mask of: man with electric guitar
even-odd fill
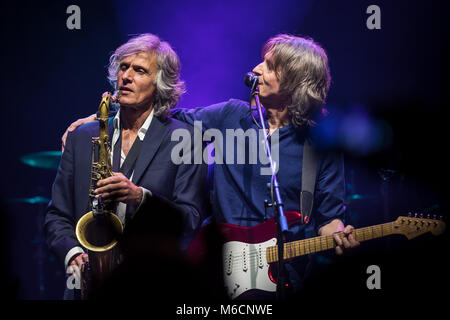
[[[262,50],[262,62],[253,68],[259,99],[265,111],[264,115],[268,138],[273,147],[278,147],[280,159],[276,162],[280,194],[290,230],[285,236],[284,256],[288,281],[294,292],[301,290],[310,253],[331,249],[339,256],[358,246],[361,241],[399,231],[395,226],[355,231],[352,225],[345,225],[345,209],[344,202],[345,192],[343,156],[332,151],[315,149],[309,131],[325,113],[324,106],[331,80],[327,56],[324,50],[313,40],[285,34],[280,34],[268,40]],[[260,161],[255,163],[236,161],[236,151],[234,161],[215,161],[211,190],[212,219],[220,225],[225,241],[223,256],[223,270],[227,295],[232,299],[254,296],[260,297],[267,292],[273,293],[276,288],[270,268],[278,259],[273,208],[269,207],[266,200],[273,198],[270,175],[261,175],[261,168],[268,166]],[[260,127],[257,122],[258,115],[253,108],[254,104],[232,99],[225,102],[202,108],[172,110],[172,117],[195,126],[197,121],[201,121],[203,133],[213,130],[226,136],[229,130],[258,131]],[[314,179],[311,199],[309,199],[310,213],[302,216],[304,205],[300,204],[306,144],[312,144],[315,171],[306,172]],[[84,123],[95,120],[95,115],[73,122],[69,128],[69,132]],[[193,253],[201,251],[204,244],[194,240],[188,252]],[[252,149],[249,140],[243,139],[234,149]],[[306,231],[314,233],[319,236],[304,240]],[[428,229],[434,226],[430,221],[423,222]],[[404,226],[415,222],[402,221]],[[215,145],[217,155],[217,138]]]

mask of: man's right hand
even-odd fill
[[[69,264],[69,266],[75,266],[82,272],[84,269],[84,265],[89,261],[88,254],[86,253],[80,253],[82,254],[78,254],[75,258],[73,258]]]
[[[73,131],[78,127],[86,123],[92,122],[96,120],[97,120],[96,115],[97,114],[93,114],[85,118],[79,119],[71,124],[66,130],[62,137],[62,152],[64,152],[65,145],[68,133]]]

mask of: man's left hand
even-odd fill
[[[348,226],[345,226],[344,230],[340,230],[334,233],[333,232],[333,236],[337,245],[335,249],[337,255],[341,255],[348,251],[350,249],[358,247],[361,244],[357,241],[356,241],[352,233],[354,229],[354,227],[350,225],[346,225]],[[343,236],[340,236],[339,233],[341,231],[343,232]]]
[[[357,247],[361,244],[357,241],[356,241],[352,233],[354,229],[354,227],[350,225],[344,226],[343,222],[337,219],[328,224],[321,227],[319,231],[319,235],[332,235],[337,245],[335,249],[336,255],[341,255],[352,250],[352,249]],[[340,232],[342,232],[342,236],[339,235]]]
[[[120,173],[113,172],[112,176],[101,180],[97,182],[97,189],[94,190],[94,192],[97,196],[101,195],[103,201],[107,203],[112,201],[125,203],[128,205],[132,205],[137,207],[140,203],[142,199],[143,193],[142,188],[138,187],[132,182],[124,175]]]

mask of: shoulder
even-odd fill
[[[237,108],[248,108],[248,102],[238,99],[229,99],[226,103],[227,105],[236,107]]]
[[[226,102],[225,103],[226,112],[227,111],[230,113],[236,113],[236,112],[240,114],[244,113],[248,113],[248,110],[249,106],[248,102],[243,101],[238,99],[231,99]]]
[[[322,149],[317,150],[320,172],[334,172],[334,174],[343,175],[344,173],[344,156],[342,152],[337,150]]]
[[[227,126],[249,115],[249,105],[247,102],[237,99],[230,99],[226,101],[206,107],[204,107],[210,111],[214,111],[214,115],[220,119],[220,123]]]
[[[99,122],[98,121],[94,121],[92,122],[86,123],[77,128],[76,132],[77,131],[79,131],[81,133],[92,133],[97,132],[98,135],[99,126]]]
[[[160,120],[168,131],[171,132],[172,132],[178,129],[187,129],[185,130],[193,131],[193,126],[192,126],[189,124],[178,120],[171,117],[169,117],[164,120]]]
[[[85,137],[89,137],[98,136],[99,134],[99,126],[98,121],[93,121],[95,122],[86,123],[78,127],[71,133],[70,133],[68,137],[75,140],[82,139]]]
[[[203,108],[203,109],[207,109],[210,111],[215,111],[218,113],[233,113],[238,112],[240,113],[248,111],[248,103],[244,101],[237,99],[229,99],[229,100],[221,102],[211,105],[204,107]]]

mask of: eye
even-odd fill
[[[147,74],[148,73],[147,70],[141,67],[137,67],[133,70],[135,70],[135,72],[141,75]]]

